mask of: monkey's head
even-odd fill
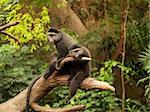
[[[57,43],[58,42],[62,39],[62,35],[61,31],[55,28],[56,27],[51,27],[48,32],[48,38],[49,42],[53,43]]]

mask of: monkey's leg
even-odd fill
[[[54,61],[49,67],[47,71],[46,72],[43,77],[46,79],[48,79],[48,76],[49,78],[56,69],[55,64],[57,62]]]
[[[75,95],[77,90],[80,86],[81,82],[87,77],[90,75],[90,68],[89,64],[87,64],[83,67],[83,71],[82,72],[78,72],[73,78],[71,81],[69,88],[70,94],[68,98],[67,97],[67,102]]]
[[[70,76],[68,80],[69,84],[70,84],[72,79],[73,79],[76,74],[76,72],[74,68],[73,69],[73,65],[70,69],[69,67],[69,76]]]
[[[69,88],[70,94],[68,98],[67,97],[67,102],[69,102],[69,100],[76,94],[78,87],[79,89],[80,84],[87,76],[87,75],[83,73],[79,73],[71,80]]]

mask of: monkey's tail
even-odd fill
[[[29,111],[30,103],[29,105],[30,101],[30,97],[32,89],[32,88],[36,82],[42,75],[41,75],[37,77],[36,77],[29,86],[27,91],[26,102],[26,108],[25,112],[29,112]]]

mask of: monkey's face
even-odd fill
[[[49,42],[53,43],[57,43],[62,37],[61,33],[59,31],[58,33],[52,32],[48,32],[48,38]]]

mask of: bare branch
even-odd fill
[[[20,40],[16,39],[14,36],[9,33],[5,31],[0,31],[0,33],[8,36],[13,39],[19,43],[20,43]]]
[[[4,30],[12,26],[14,26],[20,23],[18,22],[20,21],[14,21],[16,22],[9,23],[4,25],[0,27],[0,31]]]

